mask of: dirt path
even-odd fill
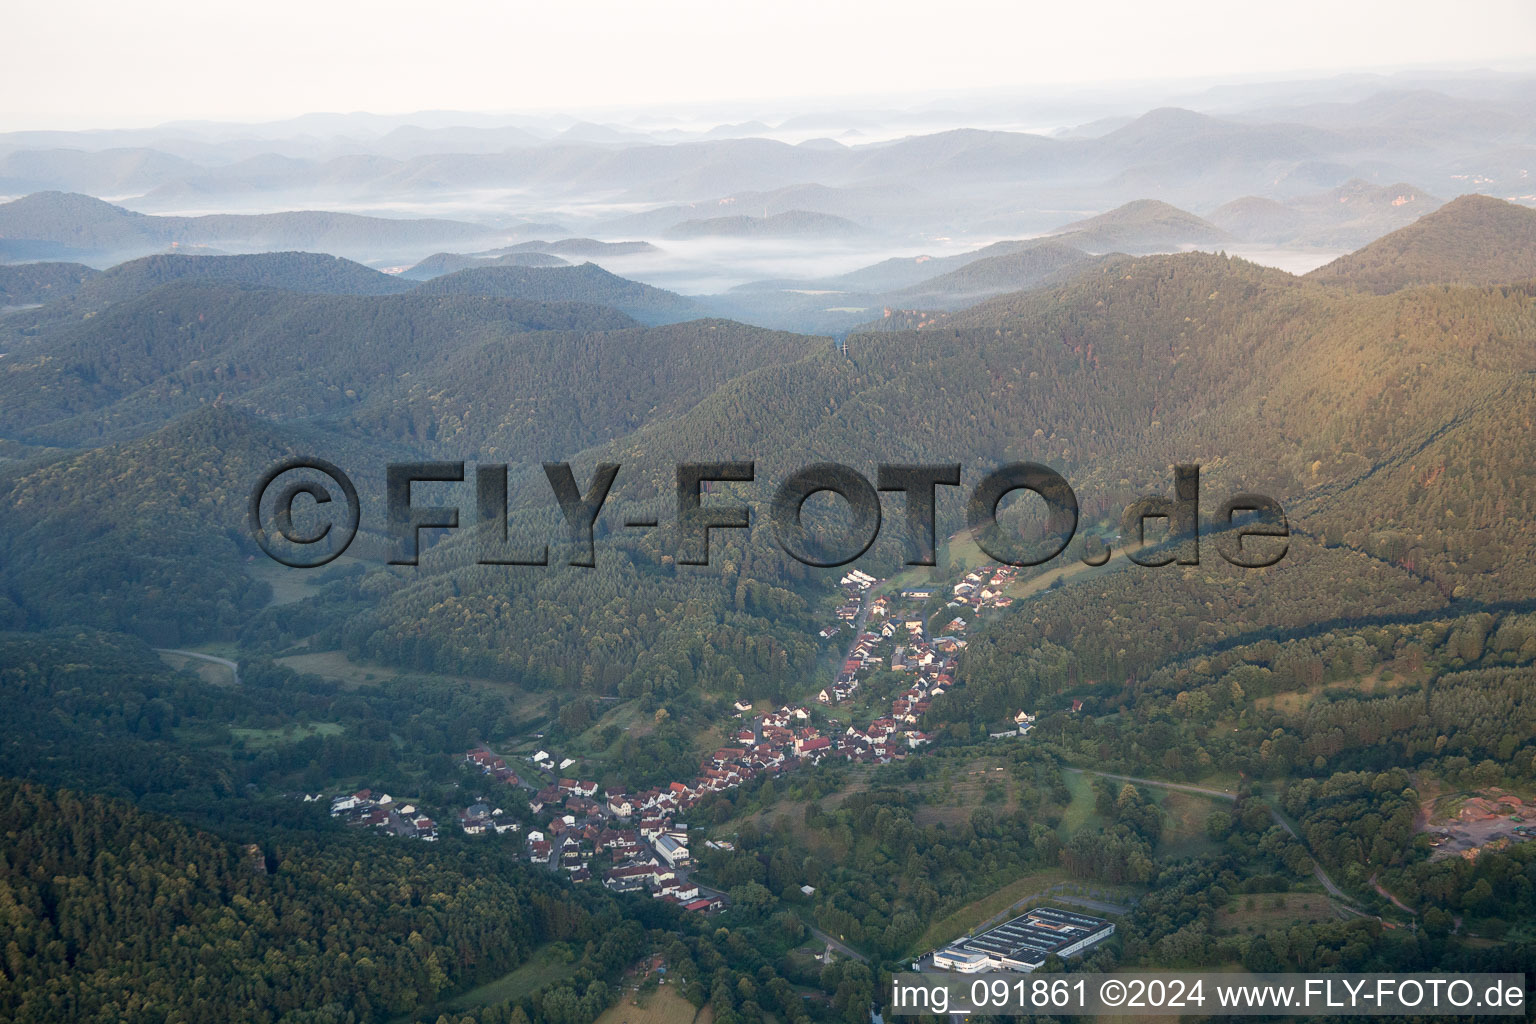
[[[240,682],[239,669],[238,663],[232,660],[212,655],[187,650],[154,648],[158,653],[168,654],[215,664],[227,668],[231,674],[233,685],[238,686]]]
[[[1412,915],[1417,916],[1417,912],[1415,910],[1404,903],[1396,896],[1388,890],[1378,881],[1377,876],[1372,875],[1369,880],[1376,892],[1389,900],[1400,909]]]
[[[1236,794],[1229,791],[1187,784],[1183,784],[1077,768],[1065,768],[1070,772],[1092,775],[1142,785],[1205,795],[1220,799],[1236,801]],[[1354,905],[1350,897],[1334,883],[1308,849],[1314,875],[1327,892],[1353,913],[1374,917]],[[1293,825],[1271,805],[1270,812],[1273,820],[1306,849],[1307,844]]]
[[[811,935],[844,955],[864,963],[869,963],[869,958],[829,935],[807,922],[807,927]]]

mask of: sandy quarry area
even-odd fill
[[[1480,792],[1447,795],[1436,799],[1422,830],[1432,835],[1436,848],[1431,860],[1451,856],[1475,857],[1479,851],[1491,845],[1498,847],[1536,837],[1536,800],[1521,797],[1498,788],[1492,788]]]

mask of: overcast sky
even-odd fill
[[[1301,74],[1414,66],[1507,67],[1536,60],[1536,1],[1481,0],[1475,5],[1414,0],[1297,0],[1261,4],[1232,0],[1156,0],[1038,3],[1021,0],[781,0],[750,4],[726,0],[541,0],[537,3],[398,0],[270,0],[236,5],[218,0],[49,0],[0,8],[0,129],[139,125],[184,118],[256,120],[320,111],[404,112],[427,109],[528,111],[778,97],[837,97],[1142,79]]]

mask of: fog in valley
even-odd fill
[[[0,258],[13,262],[62,259],[101,268],[153,253],[222,254],[299,250],[331,253],[413,281],[484,266],[552,267],[586,264],[697,300],[697,309],[765,326],[837,334],[896,309],[955,309],[996,294],[1039,286],[1111,254],[1217,250],[1302,274],[1422,216],[1460,193],[1483,192],[1519,203],[1536,203],[1536,83],[1518,74],[1366,74],[1272,82],[1163,83],[1143,89],[976,93],[847,105],[772,103],[534,115],[434,112],[413,115],[319,114],[260,124],[182,122],[131,130],[11,132],[0,138]]]

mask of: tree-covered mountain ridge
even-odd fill
[[[585,481],[598,460],[624,464],[611,504],[649,503],[669,517],[675,463],[740,457],[759,461],[758,507],[784,472],[819,459],[843,460],[871,475],[880,461],[962,461],[972,483],[988,464],[1028,458],[1058,467],[1079,491],[1087,524],[1110,518],[1141,493],[1168,492],[1173,463],[1202,463],[1207,510],[1236,490],[1260,490],[1286,503],[1298,533],[1351,547],[1433,579],[1440,590],[1496,598],[1527,584],[1530,516],[1495,511],[1532,507],[1520,451],[1498,454],[1488,442],[1521,431],[1533,358],[1528,343],[1536,310],[1529,286],[1427,286],[1379,295],[1308,280],[1217,255],[1193,253],[1105,263],[1063,285],[995,300],[956,315],[941,329],[852,336],[846,350],[761,335],[767,345],[716,380],[699,377],[699,366],[742,328],[706,321],[667,329],[680,360],[655,382],[693,381],[695,400],[654,413],[621,361],[611,382],[588,389],[595,411],[622,393],[638,398],[605,436],[568,432],[559,444]],[[744,678],[767,680],[807,615],[806,599],[824,591],[826,580],[780,556],[765,532],[730,547],[709,574],[737,596],[690,605],[687,577],[667,582],[664,531],[654,540],[611,540],[614,568],[591,575],[525,574],[432,560],[394,585],[359,592],[360,603],[318,614],[374,656],[427,666],[442,657],[482,673],[548,678],[559,652],[581,650],[610,629],[602,615],[567,616],[557,608],[605,606],[621,643],[603,646],[598,676],[630,680],[667,627],[650,612],[641,623],[629,597],[672,587],[693,650],[732,615],[767,616],[742,629],[776,637]],[[575,367],[601,350],[576,337],[556,343],[546,331],[473,346],[402,390],[390,384],[343,417],[319,415],[307,429],[362,440],[384,430],[408,451],[453,460],[503,453],[525,471],[514,479],[512,508],[549,506],[548,485],[519,454],[550,423],[588,380],[574,372],[557,390],[503,370],[552,343],[538,365]],[[562,640],[507,648],[499,623],[514,620],[552,628]],[[51,507],[63,515],[91,481],[63,473]],[[608,334],[615,355],[664,334]],[[225,535],[242,544],[238,502],[221,515]],[[889,568],[899,556],[888,542],[870,556]],[[698,654],[685,673],[669,654],[670,672],[697,679]],[[486,379],[501,382],[487,403]],[[810,647],[788,657],[803,666]]]
[[[1520,469],[1525,453],[1489,446],[1526,428],[1536,359],[1527,341],[1536,325],[1536,299],[1530,286],[1431,286],[1382,295],[1341,290],[1217,255],[1189,254],[1131,261],[1101,268],[1062,287],[991,302],[957,316],[946,329],[851,336],[846,354],[828,349],[793,362],[763,367],[724,385],[677,421],[647,427],[576,458],[583,479],[598,460],[625,465],[613,499],[668,507],[675,461],[755,458],[761,485],[734,489],[765,501],[775,479],[814,460],[842,460],[872,476],[877,463],[891,461],[964,462],[972,483],[986,466],[1009,458],[1042,461],[1064,471],[1078,491],[1087,521],[1110,518],[1143,493],[1169,493],[1173,463],[1199,462],[1207,516],[1231,492],[1257,490],[1286,503],[1296,535],[1297,563],[1332,575],[1350,563],[1334,554],[1305,558],[1306,545],[1344,545],[1391,568],[1360,608],[1391,607],[1422,586],[1430,604],[1460,596],[1497,599],[1521,593],[1532,583],[1530,474]],[[428,638],[436,632],[411,589],[442,591],[430,574],[385,602],[383,616]],[[478,586],[455,593],[443,614],[461,612],[489,594]],[[1298,626],[1321,613],[1324,602],[1294,609]],[[771,550],[772,538],[760,529],[750,546]],[[539,501],[541,482],[534,480],[522,498]],[[957,503],[950,502],[948,524],[959,524]],[[456,645],[481,643],[461,631]]]

